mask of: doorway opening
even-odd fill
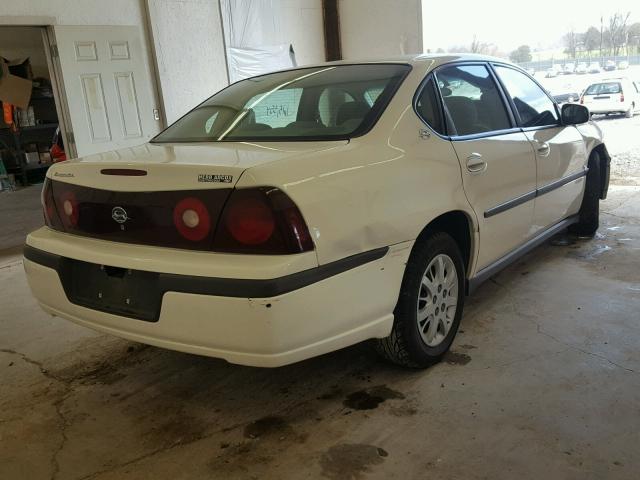
[[[26,185],[42,182],[49,167],[55,162],[64,160],[71,156],[64,141],[64,130],[56,88],[57,82],[49,56],[46,27],[29,26],[0,26],[0,60],[4,65],[3,72],[13,77],[17,77],[25,81],[17,81],[16,89],[21,89],[20,94],[26,96],[26,101],[20,105],[14,105],[1,98],[2,106],[2,115],[0,119],[0,189],[11,189],[18,185]]]

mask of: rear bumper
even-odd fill
[[[628,111],[630,107],[630,104],[619,102],[585,102],[584,105],[589,108],[589,111],[594,114],[617,113],[622,113]]]
[[[273,367],[291,363],[338,349],[370,338],[387,336],[391,330],[395,305],[412,241],[379,251],[367,252],[366,257],[345,259],[352,264],[329,265],[273,279],[237,279],[188,276],[165,273],[176,281],[163,292],[157,321],[143,321],[90,308],[70,302],[56,267],[57,254],[27,247],[24,264],[31,290],[45,311],[85,326],[131,340],[180,351],[221,358],[233,363],[265,367]]]

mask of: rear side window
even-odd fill
[[[621,93],[621,87],[620,83],[614,82],[609,82],[607,83],[600,83],[589,86],[585,92],[586,95],[597,95],[616,94]]]
[[[559,124],[559,117],[555,108],[555,104],[542,89],[531,79],[523,73],[508,67],[496,66],[495,68],[497,73],[513,102],[520,117],[522,127],[527,127],[550,126]]]
[[[482,65],[465,65],[461,66],[451,66],[443,68],[437,72],[438,87],[442,97],[446,113],[449,117],[457,135],[469,135],[509,129],[511,125],[506,109],[495,83],[486,66]]]
[[[437,98],[437,94],[435,88],[435,83],[432,76],[425,84],[416,102],[416,112],[433,130],[443,135],[445,134],[445,129],[440,106]]]

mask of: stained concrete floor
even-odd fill
[[[0,479],[192,479],[261,478],[387,479],[392,478],[467,479],[638,479],[640,463],[640,186],[612,187],[609,199],[603,203],[602,228],[595,239],[564,246],[544,245],[488,282],[469,298],[459,334],[446,361],[422,372],[399,369],[380,360],[363,344],[283,368],[267,370],[236,366],[220,361],[149,347],[93,332],[42,313],[30,295],[17,248],[3,244],[0,257]]]

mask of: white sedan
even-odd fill
[[[135,341],[254,366],[281,366],[373,338],[380,353],[404,366],[424,367],[440,359],[451,345],[460,323],[465,296],[484,280],[567,226],[583,235],[593,235],[598,227],[598,201],[606,196],[610,160],[597,125],[588,122],[589,110],[574,103],[559,108],[533,78],[515,66],[490,57],[426,55],[366,63],[338,62],[268,74],[234,83],[205,101],[145,145],[56,164],[48,172],[42,195],[46,226],[27,236],[24,264],[33,293],[46,312],[95,329]]]

